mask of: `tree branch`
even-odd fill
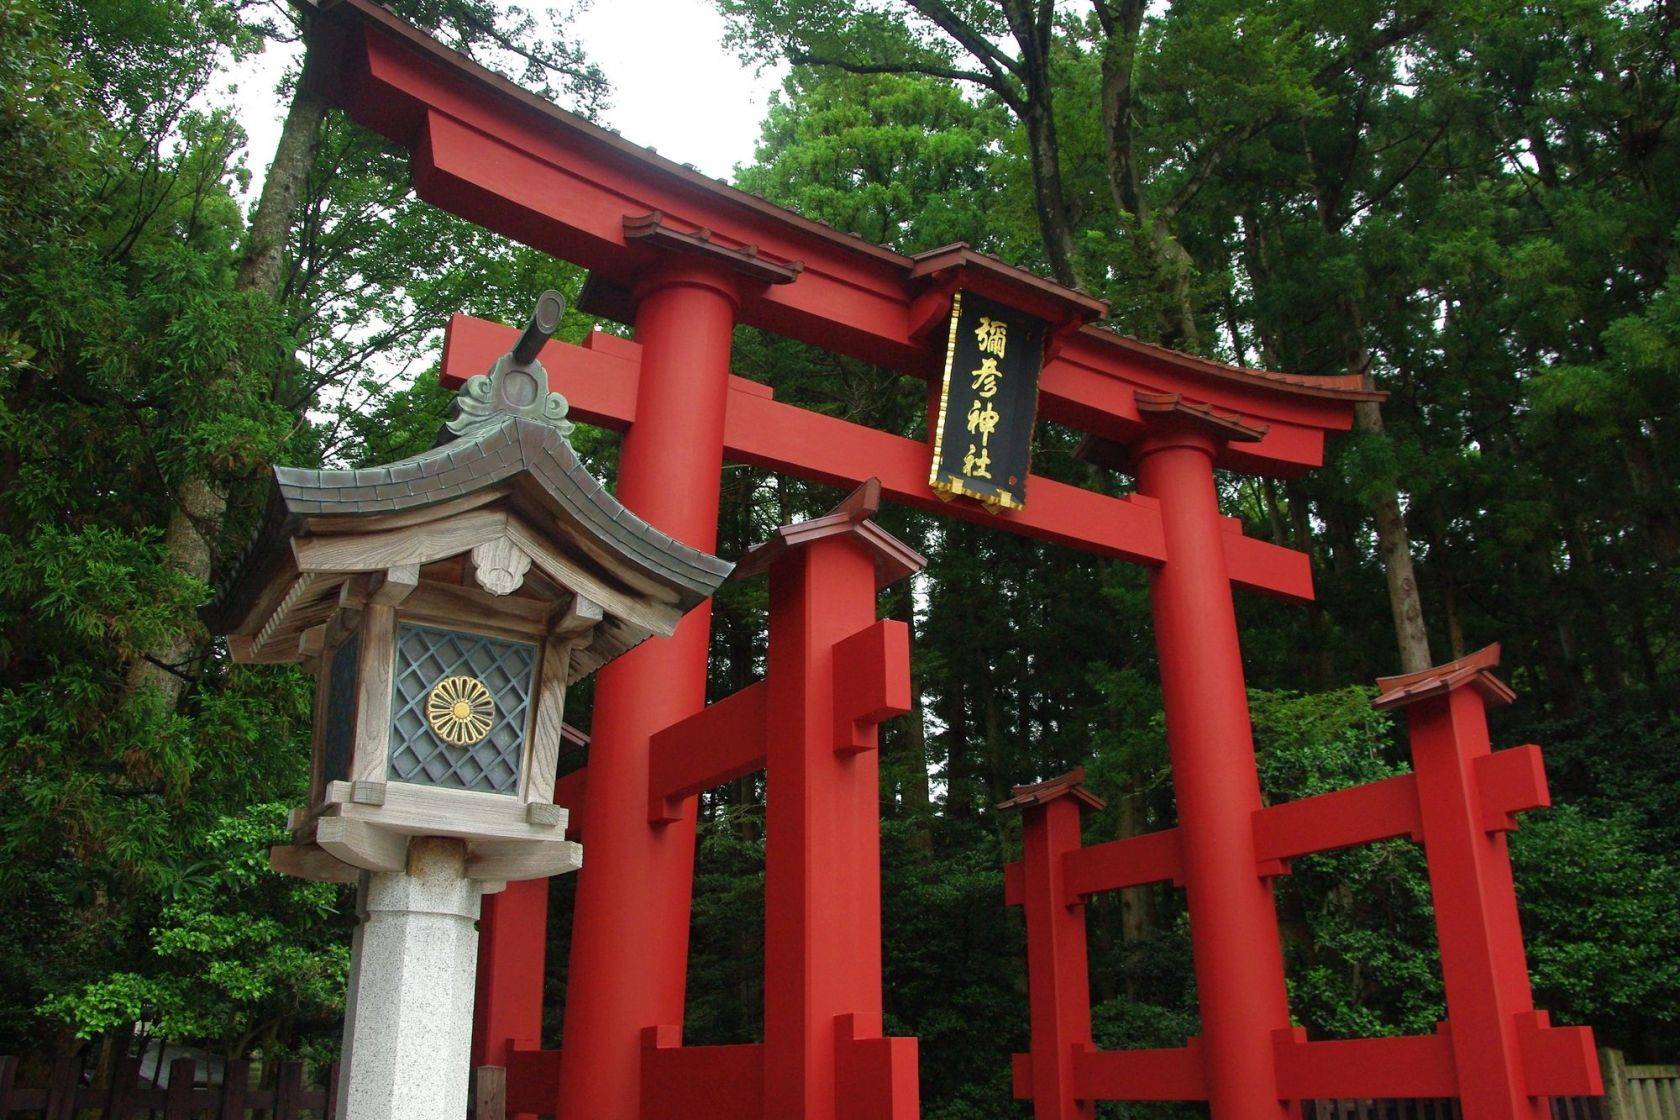
[[[1004,77],[999,67],[1018,77],[1021,72],[1021,63],[1000,50],[959,17],[941,0],[909,0],[912,7],[947,33],[1001,81]]]
[[[1006,86],[990,75],[978,72],[910,63],[862,63],[835,57],[803,53],[789,55],[789,62],[794,65],[825,66],[856,74],[917,74],[949,80],[971,82],[991,90],[1013,108],[1019,100]]]

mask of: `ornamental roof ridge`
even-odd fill
[[[871,477],[861,484],[827,514],[781,526],[765,541],[749,549],[739,557],[733,576],[738,580],[753,578],[769,570],[775,562],[791,550],[831,536],[853,535],[871,551],[875,563],[877,588],[884,588],[911,576],[926,566],[926,558],[870,520],[880,507],[881,487],[879,478]]]
[[[500,357],[488,373],[469,377],[458,392],[445,427],[449,440],[482,430],[502,416],[515,416],[552,426],[565,439],[575,428],[566,418],[570,406],[562,394],[546,390],[549,383],[548,373],[535,357],[557,328],[566,308],[560,293],[546,289],[539,297],[528,325],[512,351]]]
[[[1080,805],[1093,810],[1101,810],[1107,803],[1084,787],[1085,772],[1083,767],[1077,767],[1067,773],[1041,782],[1013,787],[1011,797],[995,806],[996,811],[1007,812],[1047,803],[1071,795]]]

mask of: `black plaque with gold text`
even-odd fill
[[[953,296],[943,382],[932,426],[934,441],[930,486],[942,495],[971,497],[993,508],[1024,508],[1045,327],[1042,321],[1000,303],[960,291]]]

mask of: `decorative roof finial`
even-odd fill
[[[535,357],[557,328],[566,306],[560,293],[548,289],[540,295],[528,326],[512,350],[498,359],[491,372],[470,377],[459,392],[446,427],[456,437],[464,436],[504,414],[550,424],[568,438],[574,426],[565,419],[570,405],[559,392],[545,392],[549,376]]]

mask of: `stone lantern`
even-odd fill
[[[272,850],[275,869],[308,878],[359,883],[362,917],[354,951],[340,1114],[354,1118],[458,1115],[465,1102],[479,895],[513,880],[548,876],[577,869],[582,849],[564,838],[568,812],[552,801],[567,686],[646,639],[670,634],[683,614],[709,597],[732,565],[681,544],[643,522],[608,494],[573,453],[565,399],[551,392],[536,355],[560,319],[561,297],[549,292],[516,348],[463,387],[441,445],[391,465],[351,470],[276,469],[274,497],[238,574],[206,617],[241,662],[302,662],[318,681],[309,801],[291,814],[292,843]]]

